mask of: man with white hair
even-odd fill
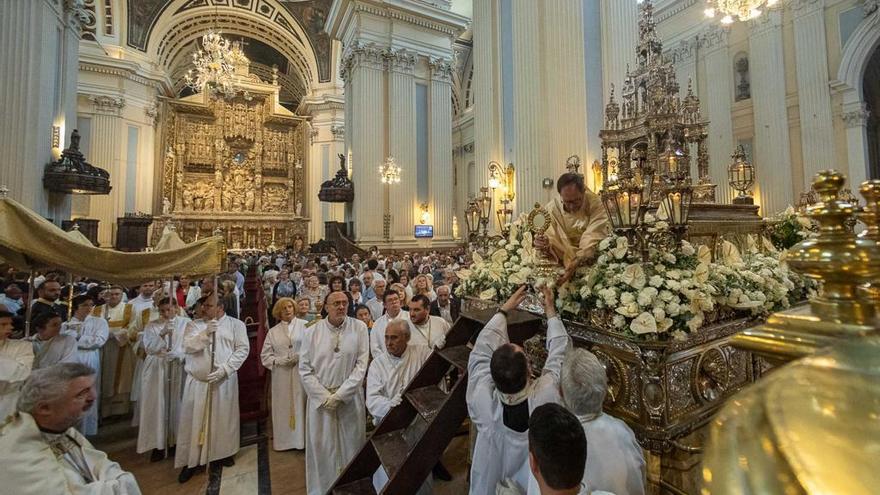
[[[431,353],[431,349],[423,345],[408,345],[411,337],[410,325],[404,320],[394,320],[385,327],[385,344],[388,351],[376,357],[370,364],[367,378],[366,405],[377,426],[387,414],[403,400],[402,395],[411,380],[418,372]],[[388,476],[381,465],[372,478],[376,491],[380,492],[388,481]],[[431,493],[430,477],[417,493]]]
[[[591,491],[604,491],[618,494],[641,495],[645,494],[645,463],[643,452],[632,431],[623,421],[603,413],[602,408],[607,389],[607,377],[605,368],[595,355],[583,349],[574,348],[566,356],[561,369],[560,386],[563,403],[580,421],[587,439],[588,452],[583,484]]]
[[[375,297],[369,299],[364,295],[366,302],[364,303],[370,310],[373,321],[379,320],[383,314],[385,309],[384,306],[384,296],[387,283],[386,280],[380,279],[374,281],[371,288],[375,296]]]
[[[51,367],[35,371],[23,385],[17,407],[18,413],[9,417],[0,427],[0,452],[8,453],[0,466],[0,485],[19,495],[35,495],[75,493],[137,495],[141,493],[134,477],[108,458],[105,453],[94,448],[87,439],[73,428],[95,401],[95,372],[89,366],[79,363],[62,363]]]

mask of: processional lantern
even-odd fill
[[[739,145],[734,153],[731,155],[732,161],[728,169],[729,186],[740,194],[732,200],[733,204],[750,205],[754,204],[754,200],[750,193],[750,189],[754,185],[755,179],[755,172],[754,167],[751,162],[747,159],[743,146]]]
[[[465,220],[467,231],[469,241],[473,241],[479,230],[480,224],[481,208],[478,200],[473,199],[468,202],[468,205],[465,211]]]
[[[513,211],[511,204],[515,198],[515,169],[512,163],[504,166],[495,161],[489,162],[489,188],[493,191],[500,189],[500,205],[496,212],[499,227],[503,235],[506,235],[509,230],[509,226],[513,219]]]

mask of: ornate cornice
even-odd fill
[[[79,62],[79,70],[85,72],[92,72],[104,75],[109,75],[121,77],[146,86],[159,90],[163,89],[163,85],[158,81],[141,76],[131,70],[123,68],[85,62]]]
[[[862,127],[866,126],[871,113],[865,104],[861,104],[859,109],[841,114],[842,118],[847,128]]]
[[[655,19],[657,23],[661,23],[674,16],[686,10],[697,3],[697,0],[679,0],[664,8],[659,10],[655,15]]]
[[[788,6],[797,17],[818,11],[824,9],[825,4],[825,0],[790,0]]]
[[[92,102],[97,113],[118,114],[125,105],[125,100],[121,97],[117,96],[95,95],[91,95],[87,98]]]
[[[362,12],[377,16],[398,20],[443,33],[452,38],[457,38],[460,34],[459,30],[449,25],[431,21],[425,18],[408,13],[388,8],[384,8],[367,4],[359,3],[354,8],[354,12]]]

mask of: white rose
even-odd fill
[[[683,255],[688,256],[690,256],[694,255],[696,251],[691,243],[687,241],[682,241],[681,251]]]
[[[675,280],[679,280],[681,278],[681,274],[679,270],[668,270],[666,273],[667,278]]]
[[[681,307],[679,303],[673,302],[669,302],[665,307],[665,311],[668,316],[673,317],[677,316],[681,314]]]
[[[654,275],[650,278],[649,283],[649,285],[660,288],[659,287],[663,284],[663,278],[658,275]]]
[[[663,258],[666,263],[672,264],[676,263],[676,258],[674,254],[670,253],[663,253]]]
[[[643,312],[636,317],[630,325],[630,329],[636,334],[657,333],[657,323],[653,316],[647,312]]]
[[[671,333],[673,340],[678,341],[683,341],[687,339],[687,333],[681,330],[676,330]]]
[[[639,292],[638,299],[638,304],[644,307],[650,306],[653,302],[654,298],[658,295],[657,289],[653,287],[646,287]]]
[[[622,292],[620,296],[620,300],[621,304],[627,305],[631,304],[636,301],[636,299],[634,295],[630,292]]]
[[[622,328],[626,325],[626,319],[623,315],[618,314],[613,316],[613,324],[615,328]]]
[[[608,249],[610,245],[611,241],[612,238],[608,237],[606,237],[600,242],[598,247],[600,251],[604,251]]]
[[[671,291],[667,290],[663,290],[659,292],[659,297],[663,302],[668,302],[673,300],[674,295]]]
[[[678,291],[680,289],[681,283],[676,280],[670,280],[672,279],[664,281],[667,288],[674,291]]]
[[[661,321],[665,319],[666,318],[666,314],[664,310],[663,309],[659,307],[655,307],[652,312],[652,313],[654,317],[657,321]]]
[[[687,325],[691,332],[696,332],[700,328],[701,328],[704,322],[704,317],[702,313],[697,313],[688,321]]]

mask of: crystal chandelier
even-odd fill
[[[202,48],[193,53],[193,67],[184,76],[185,84],[196,92],[200,92],[207,88],[226,97],[233,97],[237,92],[236,82],[237,84],[236,68],[249,63],[238,42],[231,42],[212,29],[207,32],[202,38]]]
[[[401,168],[397,166],[393,157],[389,156],[386,160],[384,164],[379,166],[378,169],[382,184],[399,184],[401,180],[400,173],[401,175]]]
[[[704,12],[706,17],[711,18],[721,15],[721,23],[726,24],[730,24],[737,20],[746,21],[760,16],[764,7],[772,7],[780,1],[778,0],[707,0],[708,5]]]

